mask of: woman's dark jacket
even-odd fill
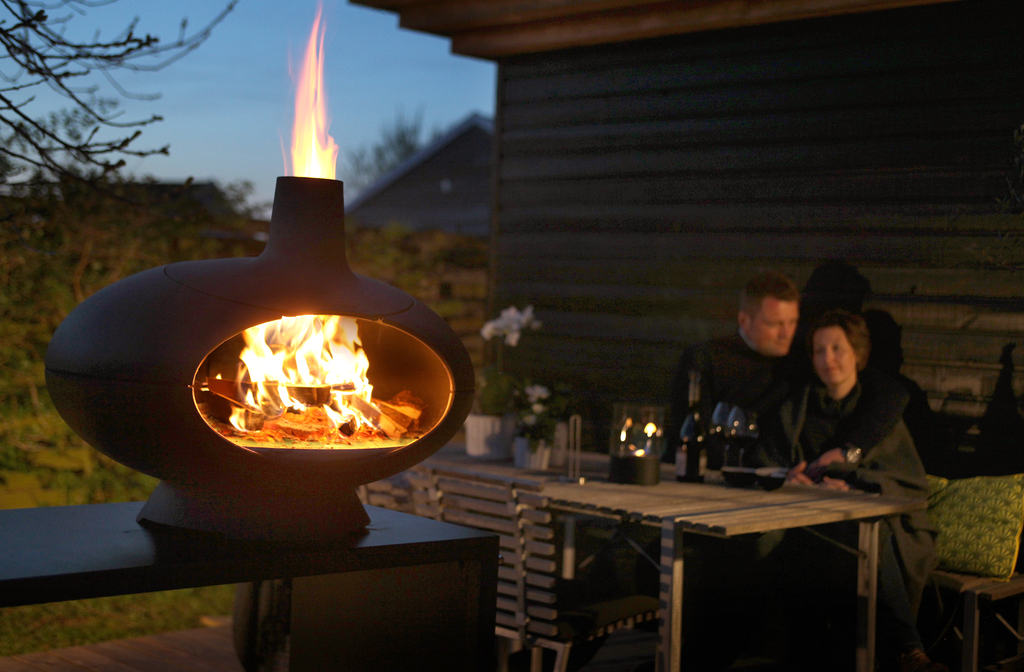
[[[763,428],[758,458],[764,465],[791,468],[805,459],[808,463],[836,445],[818,438],[818,451],[808,450],[808,433],[834,427],[837,434],[845,435],[843,424],[852,417],[861,422],[871,422],[853,411],[861,401],[859,384],[843,402],[830,409],[834,417],[823,420],[820,416],[830,412],[820,410],[829,403],[826,398],[822,404],[824,388],[819,385],[805,387],[780,405],[777,415]],[[845,480],[853,488],[880,494],[926,500],[928,493],[925,471],[905,424],[900,419],[878,444],[868,450],[857,464],[838,463],[831,465],[825,475]],[[937,564],[934,547],[935,531],[924,510],[890,516],[883,520],[883,534],[886,527],[891,533],[904,576],[912,609],[916,615],[926,581]]]

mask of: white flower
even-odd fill
[[[532,426],[536,424],[537,420],[536,415],[528,414],[523,417],[523,422],[528,426]]]
[[[539,403],[535,403],[531,405],[531,410],[536,414],[540,414],[544,412],[546,408],[543,404]]]
[[[526,387],[524,390],[531,404],[543,399],[550,397],[550,390],[545,386],[537,384],[533,384]]]
[[[522,331],[527,328],[535,330],[541,328],[541,323],[533,317],[533,305],[529,305],[521,313],[514,305],[502,310],[499,317],[485,323],[480,332],[481,336],[488,341],[495,337],[500,335],[504,337],[504,343],[514,348],[518,343]]]
[[[516,325],[521,324],[522,318],[522,313],[514,306],[510,306],[502,311],[499,319],[502,320],[505,325]],[[531,309],[528,305],[528,310]]]

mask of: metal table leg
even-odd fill
[[[857,588],[858,618],[858,630],[856,656],[856,672],[873,672],[875,656],[876,614],[878,571],[879,521],[874,521],[860,521],[859,526],[859,544]]]
[[[656,672],[675,672],[680,669],[680,660],[681,640],[679,636],[682,622],[683,574],[683,553],[682,530],[676,526],[676,521],[666,517],[662,522],[661,549],[661,575],[659,597],[660,602],[659,607],[660,616],[659,635],[656,658]]]

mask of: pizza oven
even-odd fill
[[[104,288],[78,306],[55,331],[46,355],[46,383],[57,410],[75,431],[98,450],[132,468],[162,479],[139,515],[140,522],[218,533],[240,539],[315,539],[364,528],[369,520],[354,491],[358,485],[390,476],[421,461],[443,446],[460,429],[473,401],[474,371],[461,340],[438,315],[403,291],[350,271],[345,254],[343,183],[337,180],[280,176],[277,183],[268,244],[258,257],[175,263],[136,274]]]

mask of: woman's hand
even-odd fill
[[[842,480],[828,477],[823,477],[820,482],[815,482],[808,474],[809,468],[806,461],[802,461],[787,472],[786,483],[791,483],[803,485],[808,485],[843,491],[851,490],[849,484]]]
[[[814,481],[805,473],[807,469],[807,461],[802,461],[787,472],[786,483],[793,483],[803,485],[815,485]]]
[[[824,488],[842,491],[848,491],[851,489],[849,485],[846,481],[829,477],[824,477],[818,485]]]
[[[823,475],[829,465],[836,462],[845,463],[846,459],[845,452],[839,448],[834,448],[822,454],[814,461],[807,466],[805,471],[808,477],[815,483],[821,481]]]

